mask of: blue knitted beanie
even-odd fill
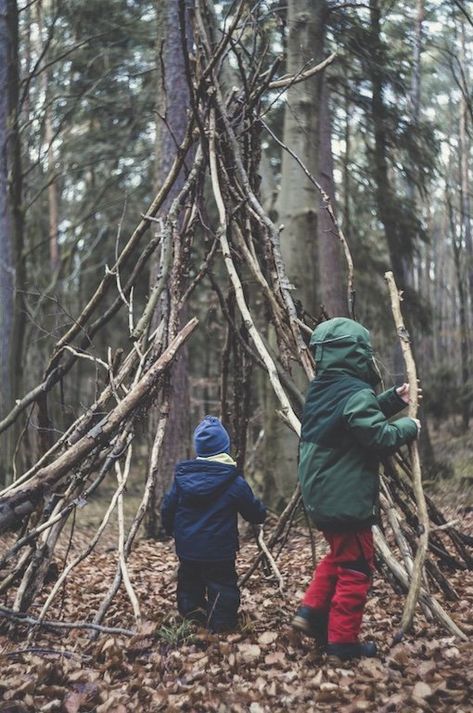
[[[204,457],[212,456],[223,452],[228,453],[230,449],[230,437],[218,418],[211,416],[206,416],[196,428],[194,432],[194,445],[197,456]]]

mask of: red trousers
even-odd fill
[[[330,552],[319,563],[304,597],[302,604],[316,609],[328,616],[328,643],[348,643],[357,642],[361,624],[363,612],[371,582],[371,575],[374,569],[374,552],[372,531],[370,527],[357,532],[343,533],[323,532],[324,536],[330,545]]]

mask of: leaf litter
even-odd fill
[[[242,604],[239,631],[219,636],[181,620],[175,609],[176,560],[171,542],[139,541],[129,559],[130,576],[139,597],[145,621],[133,637],[103,635],[94,640],[86,630],[61,631],[39,630],[33,643],[27,641],[27,627],[4,622],[0,631],[0,713],[92,712],[99,713],[160,712],[272,713],[276,711],[356,713],[360,711],[416,713],[423,711],[473,713],[473,642],[458,642],[418,612],[413,633],[394,646],[393,637],[398,630],[404,601],[382,578],[376,576],[364,619],[363,636],[375,640],[380,650],[380,659],[368,659],[334,668],[316,648],[312,640],[291,630],[290,620],[311,575],[310,546],[304,533],[293,531],[277,562],[285,581],[284,594],[258,570],[242,589]],[[63,597],[58,597],[48,613],[50,619],[90,622],[115,573],[116,553],[106,542],[70,574]],[[459,623],[473,623],[473,573],[462,571],[449,573],[449,580],[459,593],[459,601],[446,604]],[[103,625],[134,629],[133,611],[124,591],[120,590]],[[237,568],[243,573],[257,551],[252,539],[243,538]],[[87,541],[86,531],[75,537],[69,557]],[[51,583],[29,614],[37,617]],[[463,524],[466,532],[473,533],[473,518],[470,513]],[[57,549],[57,562],[62,564],[67,544]],[[323,552],[320,539],[316,547]],[[5,597],[4,606],[12,605]]]

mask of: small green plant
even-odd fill
[[[254,633],[254,620],[245,612],[241,612],[239,616],[239,630],[243,635],[247,636]]]
[[[181,644],[187,644],[195,642],[195,628],[192,622],[186,619],[172,618],[167,622],[162,624],[156,634],[157,638],[171,646],[175,647]]]

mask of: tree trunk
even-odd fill
[[[321,291],[321,272],[319,259],[317,218],[320,204],[320,195],[291,155],[282,152],[281,183],[277,204],[278,222],[284,226],[281,236],[281,251],[288,277],[295,288],[294,296],[310,314],[316,315],[325,296]],[[288,89],[284,118],[283,141],[303,162],[314,178],[319,176],[320,106],[323,76],[319,73],[309,79],[294,85]],[[264,429],[266,436],[265,461],[265,494],[275,506],[287,499],[292,492],[297,473],[298,439],[281,420],[275,411],[279,408],[272,391],[267,390],[265,397],[265,420]],[[322,59],[327,8],[325,0],[290,0],[287,5],[287,21],[288,27],[286,72],[294,75]],[[297,367],[293,376],[301,391],[305,391],[307,384],[305,375]],[[274,336],[269,335],[270,343],[274,342]]]
[[[0,173],[0,335],[0,376],[1,380],[0,399],[0,413],[5,414],[10,409],[12,402],[12,388],[10,372],[10,355],[12,350],[13,330],[14,295],[14,277],[15,273],[12,244],[12,219],[8,191],[8,138],[10,109],[8,88],[9,82],[9,68],[12,41],[7,20],[7,0],[0,0],[0,142],[1,150]]]
[[[54,175],[54,149],[52,144],[53,138],[52,109],[49,99],[49,72],[47,68],[42,72],[41,81],[44,98],[45,111],[44,124],[44,140],[47,147],[47,170],[48,192],[49,236],[49,249],[50,267],[53,272],[58,268],[59,260],[58,228],[59,218],[57,182]],[[38,56],[43,50],[44,45],[43,16],[43,0],[38,0],[36,6],[36,11],[38,26]]]
[[[466,254],[465,266],[468,266],[468,247],[472,240],[471,231],[469,184],[469,155],[470,147],[467,122],[467,108],[464,95],[460,101],[459,138],[459,166],[460,192],[459,200],[460,204],[460,236],[457,240],[454,224],[451,231],[454,256],[455,272],[459,304],[461,373],[461,384],[462,400],[461,407],[463,427],[465,431],[469,428],[470,408],[468,391],[469,379],[469,341],[468,314],[468,293],[469,279],[462,268],[464,249]],[[464,61],[464,32],[462,32],[462,46],[461,57]],[[453,216],[450,220],[454,223]]]
[[[313,315],[317,312],[322,298],[318,276],[317,221],[319,197],[316,189],[293,158],[284,151],[282,158],[281,185],[277,206],[279,223],[285,225],[281,237],[281,249],[288,276],[296,289],[295,297],[302,301],[304,308]],[[319,175],[319,136],[320,124],[319,111],[322,87],[322,74],[318,73],[311,78],[290,87],[287,92],[287,103],[284,115],[284,143],[292,149],[315,177]],[[287,62],[286,71],[290,74],[296,74],[311,64],[321,61],[324,41],[325,19],[327,10],[325,0],[289,0],[287,19],[289,29],[287,47]]]
[[[319,203],[318,228],[318,238],[319,260],[318,268],[320,291],[325,308],[331,317],[340,316],[348,316],[348,307],[346,297],[346,280],[342,263],[342,255],[341,246],[337,236],[334,232],[333,225],[328,212],[324,209],[322,199]],[[332,140],[332,127],[329,88],[324,77],[320,103],[320,183],[330,199],[333,210],[337,214],[333,169]]]
[[[0,142],[2,159],[0,170],[0,293],[1,373],[0,407],[2,413],[8,411],[20,390],[21,357],[25,324],[24,289],[25,281],[25,266],[23,250],[22,172],[18,115],[19,105],[18,10],[16,0],[1,0],[0,6]],[[9,482],[12,475],[12,462],[16,429],[12,429],[2,437],[2,457],[0,467],[0,482]]]
[[[183,45],[180,27],[178,3],[174,0],[160,0],[157,4],[158,34],[157,48],[158,52],[158,113],[156,152],[156,182],[158,186],[167,174],[176,156],[177,148],[184,136],[190,102],[184,62]],[[156,538],[160,531],[160,508],[162,499],[172,479],[176,462],[190,456],[190,404],[188,375],[189,369],[189,350],[184,346],[170,374],[169,390],[163,398],[169,398],[170,406],[166,429],[166,434],[160,454],[153,492],[146,522],[146,536]],[[163,215],[183,185],[184,177],[183,171],[176,181],[162,208]],[[187,45],[191,47],[189,12],[193,5],[193,0],[186,0],[186,23]],[[157,417],[151,416],[150,421],[150,442],[153,442],[157,424]],[[151,269],[151,287],[156,283],[158,267],[156,261]],[[181,324],[186,320],[187,313],[182,313]],[[160,316],[158,306],[155,324]]]
[[[466,259],[465,263],[467,280],[467,311],[470,317],[467,323],[468,330],[473,330],[473,241],[471,221],[470,176],[470,158],[471,148],[470,133],[468,125],[468,119],[469,113],[466,95],[462,93],[460,104],[461,117],[460,122],[460,148],[461,170],[461,191],[462,195],[461,210],[463,230],[465,241]],[[461,46],[460,59],[465,86],[463,91],[468,92],[469,88],[469,67],[466,56],[465,37],[465,26],[462,20],[461,27]]]
[[[370,0],[371,37],[370,48],[371,57],[370,70],[372,88],[371,111],[375,138],[374,159],[375,193],[378,215],[385,232],[391,265],[398,288],[404,291],[407,285],[406,263],[404,257],[406,247],[403,243],[402,236],[398,234],[398,223],[396,214],[398,209],[397,197],[390,181],[388,169],[388,148],[386,127],[387,113],[384,98],[386,62],[380,27],[381,15],[378,0]]]

